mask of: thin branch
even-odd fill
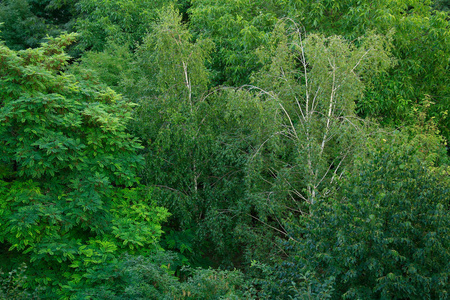
[[[285,236],[287,235],[287,233],[282,231],[282,230],[279,229],[266,223],[258,218],[250,214],[248,214],[246,213],[247,216],[249,216],[265,225],[277,231]]]
[[[167,186],[161,185],[156,185],[154,186],[162,188],[177,192],[185,196],[189,196],[187,194],[181,191]]]

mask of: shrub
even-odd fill
[[[24,263],[19,268],[11,271],[6,274],[0,269],[0,300],[11,300],[34,299],[39,299],[39,288],[37,288],[33,291],[24,287],[27,278],[25,274],[27,267]]]
[[[71,34],[49,40],[39,48],[20,51],[14,51],[0,43],[0,254],[0,266],[7,270],[24,262],[28,263],[27,284],[45,286],[47,297],[55,298],[58,293],[66,296],[86,285],[97,285],[103,281],[113,281],[116,276],[117,258],[126,252],[145,256],[159,248],[158,241],[162,233],[161,224],[168,216],[168,212],[163,208],[156,206],[151,198],[151,189],[140,185],[136,176],[144,158],[136,153],[141,147],[139,141],[125,130],[134,106],[119,95],[90,79],[71,76],[64,72],[69,58],[64,51],[65,46],[74,41],[75,35]]]
[[[449,210],[450,198],[449,187],[437,178],[416,159],[415,148],[400,152],[387,146],[383,151],[374,152],[365,163],[361,164],[359,172],[351,174],[342,183],[334,201],[322,201],[313,207],[311,216],[306,221],[305,227],[297,231],[295,238],[304,238],[296,243],[297,254],[296,259],[298,264],[303,265],[322,280],[332,277],[336,279],[334,298],[365,299],[448,299],[450,268],[450,217]]]

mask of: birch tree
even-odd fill
[[[205,66],[212,45],[209,40],[193,39],[186,27],[181,22],[181,16],[171,6],[161,12],[158,22],[137,51],[137,75],[123,80],[123,90],[140,104],[133,129],[144,141],[146,164],[142,177],[146,184],[158,187],[153,195],[158,198],[161,204],[173,212],[168,237],[168,245],[184,251],[189,256],[198,255],[203,249],[214,248],[212,256],[219,261],[230,260],[242,257],[243,250],[251,239],[243,239],[240,228],[242,224],[250,225],[254,221],[249,215],[252,207],[243,201],[246,193],[245,176],[248,158],[273,130],[273,101],[263,102],[245,89],[221,87],[208,90],[210,74]]]
[[[181,24],[181,17],[178,12],[173,6],[169,6],[161,11],[151,33],[146,36],[141,46],[137,49],[135,67],[138,71],[135,77],[124,79],[123,88],[128,96],[133,98],[142,106],[136,113],[137,121],[133,128],[144,140],[146,147],[145,153],[147,164],[142,176],[149,184],[156,184],[160,189],[175,192],[177,209],[185,211],[187,215],[193,214],[193,209],[183,208],[182,199],[196,194],[199,186],[198,179],[201,174],[198,159],[198,150],[195,146],[199,138],[199,130],[202,120],[197,116],[201,100],[201,95],[205,92],[209,74],[203,64],[211,47],[206,40],[191,41],[192,37],[186,27]]]
[[[302,210],[305,203],[314,204],[319,197],[327,194],[336,180],[344,174],[347,165],[351,162],[353,153],[362,145],[362,141],[368,133],[365,122],[356,116],[355,104],[363,95],[366,79],[389,68],[394,62],[390,57],[390,38],[370,33],[353,43],[337,36],[326,37],[314,34],[306,35],[302,27],[290,20],[279,24],[274,31],[270,47],[259,49],[260,59],[265,66],[254,78],[254,85],[248,87],[266,97],[276,99],[279,107],[278,117],[283,119],[282,135],[286,144],[288,153],[284,155],[283,168],[268,170],[269,175],[265,180],[270,183],[267,187],[276,198],[275,191],[289,199],[285,205],[298,212]]]

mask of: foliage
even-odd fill
[[[173,275],[170,265],[174,262],[175,258],[171,253],[165,252],[159,252],[151,257],[133,256],[125,256],[120,266],[120,276],[117,277],[113,286],[104,285],[99,285],[94,288],[87,289],[77,295],[81,297],[93,297],[93,299],[111,299],[115,300],[124,299],[157,299],[159,300],[170,299],[240,299],[243,294],[239,287],[244,283],[243,273],[236,271],[226,271],[207,269],[187,269],[183,271],[187,275],[187,279],[183,282]]]
[[[46,36],[57,36],[63,31],[70,30],[73,12],[73,6],[68,3],[66,4],[61,3],[57,5],[58,1],[44,0],[9,0],[0,2],[0,24],[4,23],[0,26],[2,41],[3,39],[8,47],[15,50],[20,50],[32,47],[38,47],[44,40]]]
[[[366,114],[378,117],[386,123],[398,125],[407,119],[410,109],[416,104],[425,104],[422,100],[429,99],[435,104],[430,111],[430,115],[438,121],[439,128],[445,137],[449,138],[448,125],[449,120],[447,111],[449,101],[448,94],[449,78],[448,73],[450,55],[448,22],[445,18],[444,14],[438,13],[434,15],[414,13],[394,21],[398,23],[394,39],[395,50],[393,52],[398,59],[398,66],[381,78],[374,78],[373,86],[368,90],[367,98],[359,104],[360,110]]]
[[[0,15],[1,31],[2,40],[5,40],[6,44],[12,49],[18,50],[30,47],[36,47],[41,43],[45,35],[49,33],[43,20],[32,13],[29,3],[25,0],[18,0],[16,1],[6,1],[0,3]]]
[[[207,299],[242,299],[242,293],[238,287],[244,283],[244,278],[242,273],[236,270],[232,271],[226,271],[207,269],[197,269],[192,271],[192,276],[182,285],[181,292],[183,296],[181,299],[200,299],[198,298]]]
[[[288,259],[276,264],[269,265],[260,263],[255,261],[252,262],[252,267],[260,271],[251,281],[252,285],[250,290],[257,290],[257,299],[294,299],[298,300],[303,299],[330,299],[334,291],[335,279],[331,277],[324,281],[319,278],[309,270],[304,271],[304,265],[292,262]],[[280,242],[280,244],[289,244],[285,242]],[[288,246],[287,249],[292,248],[292,246]]]
[[[281,120],[282,128],[278,135],[282,136],[281,141],[286,147],[279,163],[266,160],[261,153],[262,166],[254,168],[271,168],[261,174],[270,174],[264,178],[265,185],[256,185],[257,193],[271,193],[272,207],[283,220],[287,217],[286,208],[294,215],[308,211],[308,204],[315,204],[316,198],[327,194],[332,188],[334,182],[342,176],[348,166],[352,164],[353,156],[357,153],[367,135],[367,125],[355,115],[355,102],[361,98],[367,79],[389,67],[392,63],[390,56],[390,42],[388,38],[371,33],[359,39],[359,48],[338,36],[328,37],[313,34],[305,37],[296,23],[278,24],[269,43],[270,47],[263,47],[258,50],[259,56],[264,65],[261,71],[252,76],[255,86],[249,87],[260,92],[263,97],[274,99],[279,107],[276,118]],[[286,27],[293,24],[293,28]]]
[[[342,183],[335,200],[322,201],[313,206],[311,217],[305,220],[305,228],[295,230],[297,257],[298,261],[324,280],[332,276],[336,281],[334,297],[376,299],[386,298],[399,299],[448,299],[449,273],[450,220],[448,209],[449,201],[448,184],[443,184],[416,159],[421,149],[413,148],[405,149],[387,141],[374,149],[369,158],[362,161],[358,172],[351,173]]]
[[[267,244],[277,234],[284,234],[280,221],[304,210],[306,202],[313,203],[317,193],[321,192],[340,175],[345,165],[349,163],[364,129],[354,114],[355,100],[361,96],[364,86],[362,79],[390,66],[389,40],[377,35],[368,35],[358,48],[336,37],[312,36],[304,41],[298,30],[287,38],[282,24],[272,34],[271,47],[258,50],[261,62],[266,65],[254,78],[255,85],[246,90],[219,89],[203,96],[200,91],[205,91],[207,79],[204,63],[207,57],[199,39],[190,45],[188,32],[184,29],[166,12],[160,23],[144,41],[138,51],[142,72],[136,85],[128,89],[130,95],[149,95],[142,99],[135,128],[137,133],[147,143],[145,148],[147,166],[143,177],[150,184],[158,185],[159,202],[174,212],[176,231],[196,228],[197,234],[208,248],[213,246],[219,253],[238,263],[244,248],[247,264],[252,256],[267,257],[267,253],[278,250],[264,249],[257,244]],[[305,67],[299,70],[293,62],[298,59]]]
[[[131,1],[123,0],[80,0],[77,6],[79,13],[79,17],[75,26],[81,37],[79,46],[84,50],[102,51],[107,42],[112,42],[119,45],[124,45],[128,47],[135,47],[136,43],[140,42],[150,28],[155,20],[157,14],[156,10],[168,2],[161,0],[135,0]]]
[[[198,35],[212,38],[216,46],[216,50],[212,56],[211,67],[214,71],[214,82],[238,85],[248,84],[250,75],[260,70],[265,65],[256,59],[255,50],[259,47],[269,47],[270,33],[280,19],[292,19],[308,32],[328,36],[338,35],[358,44],[357,39],[374,31],[379,34],[392,35],[392,55],[399,60],[396,67],[374,76],[366,85],[365,97],[358,100],[358,115],[376,117],[385,124],[398,126],[406,119],[412,104],[421,102],[427,94],[436,104],[430,113],[438,120],[441,132],[448,138],[449,119],[447,112],[449,97],[449,37],[448,14],[431,9],[431,1],[412,0],[396,1],[384,0],[375,2],[347,0],[338,2],[329,0],[309,1],[239,1],[224,1],[194,0],[191,9],[191,27]],[[438,8],[443,6],[437,1]]]
[[[55,25],[66,30],[70,30],[72,26],[74,21],[73,19],[76,15],[76,6],[79,0],[27,0],[30,5],[32,12],[37,16],[41,18],[45,19],[46,23],[50,25]]]
[[[142,173],[143,182],[157,186],[154,197],[174,214],[170,226],[178,237],[185,235],[180,245],[194,245],[190,259],[202,265],[213,262],[202,259],[201,255],[208,249],[207,256],[230,265],[232,259],[242,256],[241,247],[250,241],[256,245],[258,240],[238,224],[255,222],[251,215],[252,205],[245,204],[245,190],[242,184],[245,174],[245,165],[252,153],[271,133],[270,127],[277,121],[270,119],[273,108],[273,101],[262,102],[247,91],[231,89],[218,89],[208,93],[209,74],[205,66],[211,47],[210,41],[198,39],[194,42],[190,33],[181,21],[181,16],[170,7],[162,11],[158,22],[136,51],[135,75],[130,73],[122,78],[120,87],[127,96],[141,104],[136,111],[136,121],[132,126],[135,133],[143,139],[145,147],[146,166]],[[194,241],[183,242],[189,235],[194,235]],[[176,241],[169,238],[167,246]],[[243,242],[238,244],[234,243],[236,239]],[[250,237],[245,239],[244,233]]]
[[[100,52],[94,51],[86,51],[77,62],[69,66],[69,72],[77,76],[84,76],[87,72],[92,79],[107,85],[110,88],[119,93],[124,91],[123,90],[122,86],[128,77],[133,77],[133,68],[136,63],[133,53],[127,45],[118,45],[111,42],[105,45],[104,46],[104,50]],[[125,94],[127,96],[131,95]]]
[[[15,269],[9,272],[6,277],[4,273],[0,269],[0,300],[11,300],[34,299],[39,299],[38,295],[39,287],[33,292],[23,288],[27,279],[25,274],[27,266],[23,264],[17,269]]]
[[[214,81],[215,84],[225,84],[238,86],[249,82],[249,77],[253,71],[257,70],[259,66],[255,54],[255,50],[266,42],[269,33],[273,28],[277,21],[277,16],[281,14],[285,7],[281,1],[262,1],[222,0],[218,1],[206,0],[194,0],[190,9],[190,27],[198,34],[203,37],[211,38],[215,45],[215,50],[210,64],[213,71]]]
[[[324,0],[320,1],[307,1],[300,6],[299,17],[306,28],[320,32],[327,35],[338,34],[353,39],[371,30],[384,34],[393,31],[393,54],[398,60],[397,66],[386,73],[382,73],[374,77],[366,92],[366,97],[357,103],[360,115],[378,117],[384,124],[399,125],[405,120],[412,105],[419,103],[428,95],[436,104],[430,113],[439,121],[441,131],[448,138],[448,124],[449,120],[447,116],[448,100],[450,43],[447,13],[433,11],[430,6],[431,1],[392,1],[386,0],[374,2],[370,1],[342,1],[338,3],[334,1]]]
[[[308,211],[308,204],[318,195],[328,193],[336,179],[353,163],[353,155],[358,152],[372,129],[356,116],[355,109],[361,114],[366,103],[380,104],[369,90],[378,87],[377,78],[384,78],[397,61],[392,57],[398,37],[387,23],[367,17],[355,18],[348,3],[339,8],[347,14],[342,21],[353,25],[326,28],[324,17],[316,22],[315,29],[330,34],[338,32],[352,38],[357,34],[365,34],[352,42],[343,38],[314,35],[306,36],[300,26],[290,20],[277,24],[277,17],[284,14],[275,1],[269,6],[259,3],[223,2],[193,1],[190,10],[189,23],[183,24],[181,17],[170,8],[161,10],[154,25],[133,56],[124,46],[108,43],[105,52],[87,54],[79,68],[81,74],[86,68],[92,69],[100,79],[140,104],[136,112],[137,122],[132,125],[134,132],[144,140],[146,167],[142,175],[146,184],[159,186],[153,196],[175,213],[168,229],[176,234],[177,238],[168,237],[166,246],[187,250],[191,260],[208,264],[201,256],[225,255],[238,264],[237,253],[249,256],[267,257],[267,249],[257,246],[268,242],[275,232],[285,234],[280,222]],[[248,91],[226,89],[206,90],[211,74],[214,82],[243,83],[251,79],[253,84]],[[291,2],[286,12],[299,19],[301,9]],[[418,120],[407,112],[411,109],[405,105],[397,119]],[[411,136],[419,133],[424,120],[411,127]],[[427,109],[426,119],[433,114],[424,101],[424,106],[415,106],[418,111]],[[191,248],[184,235],[194,237],[197,248]],[[222,50],[210,52],[212,42],[201,37],[208,37]],[[384,36],[365,31],[372,28],[388,34]],[[302,19],[307,28],[315,21]],[[188,25],[199,35],[193,37],[188,30]],[[395,8],[396,14],[402,14],[404,6]],[[255,7],[260,7],[262,13],[255,17]],[[378,115],[378,107],[371,112],[365,115]],[[208,73],[206,65],[213,67],[213,74]],[[235,25],[247,29],[231,30]],[[303,117],[301,110],[311,112]],[[357,31],[348,32],[355,24]],[[203,251],[213,248],[213,253]],[[243,36],[247,31],[255,33]],[[357,27],[358,22],[366,25]],[[391,106],[389,113],[395,113]],[[335,63],[328,61],[331,56]]]
[[[5,272],[0,297],[30,298],[41,286],[43,298],[106,299],[282,299],[335,298],[354,291],[362,298],[395,298],[402,293],[405,298],[438,297],[439,284],[432,280],[440,274],[445,286],[448,239],[441,236],[430,238],[430,233],[447,230],[449,161],[445,146],[449,135],[449,33],[448,0],[342,0],[253,0],[156,0],[0,0],[0,31],[5,42],[0,45],[0,266]],[[78,45],[73,34],[53,38],[63,31],[79,31]],[[73,59],[63,52],[68,49],[77,55]],[[419,251],[433,253],[421,259]]]
[[[208,59],[212,45],[210,41],[198,39],[194,42],[192,36],[182,22],[182,17],[174,7],[170,5],[159,12],[158,19],[133,55],[125,46],[120,46],[110,43],[103,52],[89,52],[84,55],[80,64],[70,67],[73,74],[81,74],[89,70],[90,74],[140,104],[135,111],[136,120],[130,124],[134,133],[142,138],[145,148],[142,152],[146,159],[146,165],[141,174],[143,181],[148,185],[158,186],[153,195],[159,204],[169,208],[174,214],[167,229],[169,233],[164,239],[163,245],[169,249],[177,250],[185,263],[194,262],[198,265],[208,265],[212,261],[201,258],[207,242],[203,240],[206,235],[213,234],[212,239],[221,244],[215,253],[227,253],[232,243],[232,236],[223,237],[222,229],[212,228],[217,216],[213,216],[218,208],[226,208],[230,202],[226,199],[237,199],[236,194],[241,192],[236,187],[241,184],[242,174],[235,172],[246,161],[239,157],[232,146],[226,154],[222,150],[224,144],[234,140],[228,136],[226,142],[219,135],[228,135],[233,126],[226,125],[234,118],[229,116],[224,121],[223,110],[238,108],[238,101],[243,103],[252,97],[246,97],[239,100],[241,94],[233,94],[234,102],[229,104],[226,95],[217,96],[212,93],[206,97],[209,74],[204,64]],[[237,111],[236,117],[242,119],[242,113]],[[227,256],[233,256],[234,250]]]
[[[0,193],[0,207],[1,247],[10,257],[9,261],[3,262],[11,265],[26,262],[29,267],[27,285],[41,284],[46,287],[48,296],[54,293],[71,293],[81,286],[114,277],[114,272],[104,272],[116,264],[118,254],[125,252],[145,254],[159,247],[157,243],[162,233],[160,223],[168,217],[167,210],[154,206],[149,188],[139,185],[136,175],[143,158],[135,153],[141,148],[136,138],[126,132],[126,124],[130,120],[133,106],[111,90],[96,84],[88,79],[75,78],[63,72],[69,58],[62,49],[74,40],[75,34],[53,38],[39,48],[16,52],[0,44],[0,100],[1,169],[8,170],[2,174]]]
[[[433,3],[433,8],[439,10],[443,11],[448,12],[450,11],[450,2],[447,0],[434,0]]]

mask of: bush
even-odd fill
[[[34,299],[39,299],[38,294],[40,288],[36,288],[33,292],[28,289],[24,287],[26,281],[26,277],[25,272],[27,268],[26,264],[22,264],[19,268],[11,271],[6,274],[0,269],[0,300],[11,300]]]
[[[303,237],[295,246],[297,250],[296,263],[311,271],[322,281],[332,277],[336,280],[334,298],[365,299],[448,299],[450,268],[450,220],[449,207],[450,199],[449,186],[440,181],[416,159],[415,148],[400,152],[387,146],[384,150],[372,154],[369,160],[362,164],[359,172],[351,174],[341,185],[335,201],[323,201],[312,207],[312,216],[307,219],[304,228],[297,231],[294,238]]]
[[[120,267],[120,274],[113,284],[103,284],[77,292],[77,299],[98,299],[119,300],[128,299],[132,300],[143,299],[155,299],[153,300],[175,299],[243,299],[243,295],[241,287],[244,283],[244,275],[239,271],[230,271],[207,269],[183,269],[184,272],[187,276],[186,280],[182,282],[175,276],[171,266],[176,265],[176,254],[169,252],[164,252],[160,251],[151,257],[135,256],[124,256],[121,260]]]
[[[69,60],[63,49],[74,41],[75,34],[51,38],[39,48],[13,51],[0,42],[0,267],[8,271],[25,261],[28,266],[26,282],[32,287],[39,285],[48,289],[45,293],[48,298],[67,297],[87,285],[95,286],[104,281],[113,281],[117,276],[117,259],[126,252],[138,255],[147,255],[160,248],[158,242],[163,232],[160,224],[169,216],[167,210],[154,204],[150,188],[140,185],[137,175],[144,158],[136,153],[141,147],[139,141],[127,132],[126,126],[131,117],[134,105],[128,102],[110,89],[98,84],[87,75],[83,78],[72,76],[64,72]]]

